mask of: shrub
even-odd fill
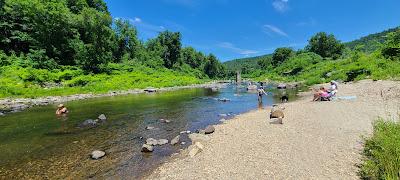
[[[365,140],[365,147],[363,153],[363,162],[360,169],[360,174],[363,179],[400,179],[400,122],[391,122],[382,120],[378,120],[373,125],[374,129],[372,137]]]

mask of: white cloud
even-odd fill
[[[277,11],[282,13],[287,11],[289,8],[288,4],[289,0],[273,0],[272,5],[273,6],[276,11],[277,9]]]
[[[251,50],[239,48],[232,44],[233,43],[227,42],[222,42],[218,44],[219,47],[231,50],[235,52],[236,53],[243,55],[248,56],[252,54],[256,54],[259,53],[259,52],[255,50]]]
[[[141,23],[142,21],[140,18],[136,17],[131,21],[138,23]]]
[[[289,37],[287,33],[286,33],[282,30],[275,26],[268,24],[267,24],[263,26],[263,31],[268,34],[270,35],[270,32],[272,32],[281,36]]]

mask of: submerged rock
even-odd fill
[[[90,156],[91,156],[92,159],[96,160],[101,158],[105,156],[106,154],[104,151],[96,150],[92,152]]]
[[[154,148],[152,145],[147,144],[143,144],[141,151],[142,152],[153,152]]]
[[[97,126],[97,121],[92,119],[88,119],[86,120],[80,124],[79,125],[80,128],[86,128],[93,127]]]
[[[220,117],[227,117],[229,115],[227,114],[219,114]]]
[[[223,102],[227,102],[231,100],[230,99],[224,98],[220,98],[216,100]]]
[[[171,121],[172,120],[163,119],[158,120],[162,123],[170,123]]]
[[[155,128],[156,127],[148,126],[144,129],[149,130],[154,130]]]

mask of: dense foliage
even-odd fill
[[[328,35],[324,32],[320,32],[310,38],[308,46],[306,48],[307,51],[313,52],[319,55],[324,58],[331,58],[335,59],[339,58],[342,54],[344,49],[344,45],[339,41],[337,40],[333,34]]]
[[[386,40],[388,34],[397,31],[395,30],[400,30],[400,27],[396,27],[398,28],[394,28],[386,30],[382,32],[377,33],[368,35],[359,39],[349,42],[345,43],[345,46],[352,50],[358,50],[367,53],[371,53],[382,47],[382,45]]]
[[[262,81],[268,80],[277,81],[296,81],[311,85],[312,84],[327,82],[331,80],[348,81],[358,80],[366,78],[377,79],[400,79],[400,29],[387,34],[386,41],[379,45],[380,48],[371,53],[364,53],[361,49],[353,50],[347,48],[342,51],[343,45],[331,35],[324,33],[318,33],[312,37],[305,49],[301,49],[296,52],[287,48],[278,48],[273,55],[267,55],[256,59],[250,58],[235,60],[236,70],[247,66],[243,64],[252,60],[251,64],[257,62],[259,66],[255,66],[251,71],[242,72],[244,77]],[[231,66],[227,66],[229,71],[232,72]],[[224,64],[230,64],[233,62],[227,62]],[[227,73],[230,75],[233,73]]]
[[[42,84],[60,83],[61,87],[67,87],[71,79],[86,76],[85,78],[102,76],[112,79],[110,76],[118,74],[122,77],[133,72],[140,74],[143,69],[151,68],[154,75],[164,72],[173,72],[183,76],[200,79],[219,78],[225,76],[225,69],[214,55],[206,55],[190,47],[182,47],[181,36],[179,32],[162,31],[156,38],[143,42],[138,39],[136,28],[128,21],[120,19],[113,20],[104,1],[100,0],[0,0],[0,61],[2,81],[6,81],[10,84],[1,83],[0,88],[3,92],[2,97],[9,95],[24,95],[9,90],[13,84],[22,83],[24,87],[36,86],[47,87]],[[53,79],[46,75],[39,82],[32,79],[21,76],[26,71],[35,71],[48,73],[61,72],[72,68],[82,73],[72,75],[67,79]],[[11,69],[22,72],[11,73],[15,76],[5,74],[4,69]],[[112,69],[116,67],[130,67],[129,73],[122,69]],[[107,88],[108,90],[121,89],[116,86]],[[135,79],[125,79],[130,82]],[[130,88],[137,88],[133,84]],[[194,82],[190,80],[186,84]]]
[[[363,162],[361,166],[360,174],[363,179],[400,179],[400,122],[391,122],[380,120],[375,122],[373,136],[367,139],[366,138],[365,147],[363,153]]]
[[[284,48],[277,48],[274,52],[272,56],[271,63],[272,66],[275,67],[279,66],[281,64],[293,56],[294,52],[291,48],[282,47]]]

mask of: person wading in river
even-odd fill
[[[67,114],[68,112],[67,108],[62,104],[58,105],[58,107],[56,111],[57,116],[58,115]]]
[[[267,94],[262,87],[259,87],[257,90],[258,98],[258,102],[261,103],[262,103],[262,97],[265,93],[266,96]]]

